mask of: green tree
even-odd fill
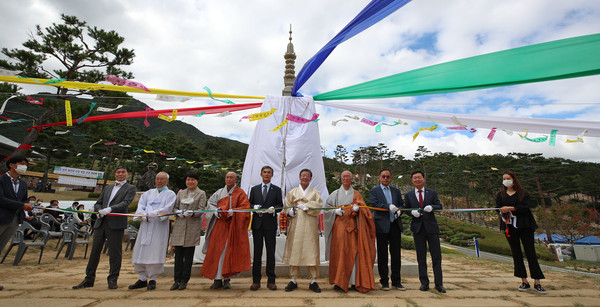
[[[76,17],[61,14],[62,23],[43,28],[37,24],[36,30],[23,45],[24,49],[15,49],[2,48],[2,52],[9,60],[0,59],[0,67],[7,69],[20,71],[22,75],[28,77],[66,79],[73,81],[89,82],[94,83],[104,79],[104,74],[111,74],[130,79],[133,75],[122,70],[121,66],[131,64],[135,55],[133,50],[119,47],[125,40],[118,33],[88,26],[86,22],[80,20]],[[57,83],[57,94],[61,99],[45,99],[43,106],[45,111],[35,119],[37,125],[45,124],[52,116],[64,111],[64,103],[62,99],[67,99],[68,89],[60,87],[60,83]],[[32,128],[21,144],[33,144],[41,131]],[[74,119],[82,108],[81,116],[86,113],[90,106],[79,108],[74,105],[73,114]],[[24,154],[25,150],[20,149],[12,154]],[[57,69],[51,69],[57,62],[62,66]],[[101,95],[106,93],[98,92],[93,92],[92,95]],[[126,96],[125,94],[119,93],[111,96]],[[75,94],[82,94],[81,90]]]

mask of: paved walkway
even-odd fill
[[[396,306],[482,306],[490,307],[525,306],[600,306],[600,278],[553,271],[545,271],[547,279],[543,283],[549,293],[544,296],[533,292],[520,292],[516,290],[521,280],[512,276],[512,264],[461,255],[443,255],[444,284],[448,291],[445,295],[432,290],[424,292],[418,290],[419,282],[417,276],[407,276],[402,279],[407,291],[385,291],[378,290],[363,294],[356,292],[344,293],[334,292],[325,277],[318,280],[323,292],[318,294],[308,291],[308,279],[299,279],[299,289],[290,293],[283,291],[288,279],[282,275],[277,282],[279,291],[266,290],[265,283],[259,291],[250,291],[251,278],[232,279],[233,290],[209,290],[210,280],[193,276],[186,291],[168,291],[173,279],[166,276],[159,277],[157,290],[148,292],[144,289],[128,290],[127,286],[137,279],[130,261],[131,252],[125,252],[118,290],[108,290],[105,281],[108,270],[108,260],[106,256],[102,256],[95,288],[72,290],[72,286],[83,280],[86,262],[83,258],[83,248],[78,248],[74,259],[70,261],[62,257],[54,261],[56,251],[52,243],[45,253],[41,265],[37,264],[37,249],[29,250],[18,267],[12,267],[13,251],[0,266],[0,282],[5,288],[0,294],[0,306],[30,306],[39,307],[62,306],[160,306],[165,307],[188,306]],[[403,259],[416,263],[414,251],[403,251]]]

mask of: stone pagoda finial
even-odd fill
[[[296,56],[294,52],[294,47],[292,43],[292,26],[290,23],[290,28],[289,35],[290,33],[289,42],[287,46],[287,50],[284,56],[285,61],[286,65],[285,64],[284,84],[285,86],[282,92],[282,96],[291,96],[292,88],[296,78],[295,73],[295,62]]]

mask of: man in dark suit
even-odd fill
[[[258,209],[265,210],[265,212],[253,213],[251,229],[253,236],[253,249],[254,247],[252,272],[253,278],[253,283],[249,289],[256,290],[260,289],[263,243],[263,237],[266,248],[266,274],[268,278],[267,283],[267,288],[271,290],[276,290],[275,277],[275,254],[277,225],[277,215],[281,210],[283,206],[281,189],[270,182],[273,175],[273,169],[269,166],[264,166],[261,170],[262,183],[251,188],[249,199],[254,209]]]
[[[399,290],[403,291],[407,289],[401,284],[401,234],[403,230],[402,223],[400,218],[401,211],[398,211],[403,205],[401,193],[398,189],[390,186],[391,178],[391,171],[388,169],[382,169],[379,174],[380,184],[370,190],[369,198],[371,206],[388,210],[389,211],[374,211],[373,216],[376,229],[377,257],[378,269],[380,280],[382,290],[386,291],[390,290],[388,274],[388,245],[391,258],[391,278],[392,286]]]
[[[28,202],[28,192],[27,183],[19,176],[27,170],[27,159],[22,156],[14,156],[7,159],[6,164],[9,169],[5,174],[0,175],[0,255],[5,246],[13,237],[19,225],[23,222],[25,215],[23,210],[30,211],[34,208]],[[0,285],[0,291],[4,287]]]
[[[411,179],[415,189],[410,191],[405,194],[406,208],[415,208],[410,212],[413,216],[411,224],[411,230],[413,234],[418,263],[419,277],[421,284],[420,291],[429,291],[429,280],[427,274],[427,267],[426,254],[428,245],[432,260],[434,275],[435,289],[441,293],[447,293],[443,285],[441,263],[442,260],[439,236],[440,230],[433,210],[442,210],[442,205],[435,190],[424,188],[425,182],[425,174],[421,171],[416,171],[411,174]]]
[[[123,216],[107,215],[110,213],[127,213],[129,204],[133,201],[136,191],[136,187],[126,182],[128,175],[128,169],[124,166],[118,166],[115,171],[115,184],[105,187],[94,206],[94,211],[98,212],[98,217],[94,225],[94,231],[93,242],[88,263],[86,270],[86,277],[81,283],[72,287],[75,289],[93,287],[95,280],[97,268],[105,240],[108,245],[109,262],[110,266],[109,274],[107,280],[109,289],[116,289],[118,276],[120,271],[122,256],[122,242],[124,230],[127,226],[127,217]]]

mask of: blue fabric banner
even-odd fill
[[[292,96],[297,96],[298,91],[320,66],[334,49],[340,44],[349,39],[373,25],[408,3],[412,0],[372,0],[367,6],[328,43],[311,58],[307,61],[299,72],[292,88]]]

